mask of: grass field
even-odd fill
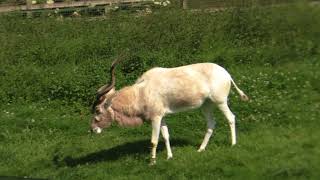
[[[319,8],[299,4],[295,6],[260,9],[235,10],[213,14],[206,12],[190,12],[171,9],[158,11],[151,15],[139,17],[122,14],[117,14],[103,18],[81,18],[58,20],[54,18],[43,18],[27,19],[13,15],[0,16],[0,88],[1,106],[0,119],[0,176],[9,176],[58,179],[320,179],[320,133],[319,129],[320,87],[319,79],[320,37]],[[248,102],[242,102],[233,89],[230,95],[230,106],[237,119],[238,144],[231,148],[229,128],[221,113],[215,110],[217,127],[205,152],[200,153],[196,151],[202,140],[206,129],[206,123],[199,110],[171,115],[166,118],[170,133],[174,159],[167,161],[164,143],[160,141],[156,166],[148,166],[149,159],[151,128],[149,123],[137,128],[121,128],[114,125],[99,135],[89,134],[90,106],[97,88],[104,84],[107,78],[105,74],[112,60],[125,49],[130,55],[117,71],[118,80],[118,88],[131,84],[145,70],[155,66],[170,67],[199,62],[214,62],[226,67],[241,89],[252,99]]]

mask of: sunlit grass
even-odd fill
[[[231,147],[229,130],[226,122],[219,112],[215,113],[218,124],[214,136],[205,152],[201,153],[196,152],[205,132],[205,123],[199,111],[178,114],[167,117],[171,138],[174,156],[173,160],[167,161],[165,149],[162,140],[158,152],[158,161],[156,166],[148,167],[151,127],[147,123],[141,127],[124,129],[117,126],[113,126],[101,135],[91,135],[87,132],[90,115],[86,107],[76,111],[71,107],[45,107],[41,104],[22,104],[3,106],[1,114],[1,126],[3,130],[0,136],[2,145],[0,149],[1,153],[0,174],[5,175],[11,175],[60,179],[71,179],[78,178],[87,179],[124,178],[135,179],[156,177],[161,179],[220,178],[314,178],[319,176],[319,152],[320,143],[316,140],[320,135],[318,129],[320,124],[315,120],[320,116],[317,110],[319,99],[308,83],[302,84],[296,84],[303,71],[313,70],[315,67],[303,64],[298,72],[284,69],[285,65],[272,70],[268,67],[252,66],[246,70],[234,68],[232,70],[246,92],[251,98],[250,102],[241,102],[234,92],[231,96],[230,105],[237,117],[238,143],[235,147]],[[266,83],[266,78],[274,84],[280,83],[288,87],[269,87]],[[308,81],[310,77],[307,72],[302,82]],[[283,75],[277,71],[283,69]],[[284,96],[282,99],[279,94]]]
[[[320,133],[318,120],[320,116],[320,92],[319,35],[320,29],[318,8],[306,6],[290,6],[265,9],[236,10],[213,14],[206,12],[193,12],[170,10],[160,11],[145,17],[136,17],[120,14],[99,19],[82,18],[58,20],[50,18],[25,19],[13,16],[0,16],[0,38],[0,108],[0,176],[14,176],[56,179],[303,179],[318,179],[320,175]],[[236,116],[238,141],[237,146],[231,147],[229,128],[226,121],[220,112],[214,109],[214,113],[217,123],[214,135],[205,152],[200,153],[196,151],[202,141],[206,128],[206,123],[199,110],[171,115],[165,118],[169,128],[174,159],[167,161],[165,148],[162,139],[158,151],[157,166],[149,167],[151,127],[147,123],[137,128],[120,128],[116,124],[99,135],[89,134],[90,106],[97,88],[106,82],[106,72],[112,60],[123,51],[127,51],[127,58],[117,70],[117,88],[129,85],[144,71],[155,66],[171,67],[200,62],[212,62],[220,64],[228,70],[238,85],[251,99],[243,103],[233,89],[230,95],[229,106]]]

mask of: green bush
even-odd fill
[[[58,20],[54,18],[41,18],[27,19],[12,15],[0,15],[0,42],[1,46],[0,57],[0,87],[1,103],[22,101],[33,102],[44,102],[58,100],[67,104],[78,103],[86,105],[90,104],[98,87],[104,84],[109,78],[107,73],[112,61],[123,52],[127,54],[124,62],[122,62],[117,72],[117,88],[133,83],[138,76],[148,69],[155,66],[171,67],[206,61],[218,63],[227,68],[241,64],[259,64],[272,66],[289,62],[305,61],[314,57],[319,57],[320,27],[320,13],[319,8],[299,4],[290,6],[238,9],[238,8],[216,13],[204,11],[185,11],[173,9],[161,9],[150,15],[140,17],[118,13],[98,19],[79,18]]]

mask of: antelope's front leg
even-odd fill
[[[152,120],[152,132],[151,143],[152,147],[151,152],[151,160],[150,165],[154,165],[156,162],[156,151],[158,143],[160,131],[161,119],[163,118],[159,117],[157,117]]]

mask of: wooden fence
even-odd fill
[[[71,0],[62,2],[59,0],[60,2],[51,3],[51,4],[46,3],[38,4],[32,4],[32,0],[24,0],[26,4],[20,5],[14,4],[8,5],[0,4],[0,12],[23,11],[45,10],[56,9],[78,8],[95,7],[97,6],[102,7],[106,7],[114,4],[123,5],[130,4],[153,3],[153,0],[77,0],[79,1]],[[293,0],[174,0],[180,2],[180,6],[184,9],[188,9],[189,7],[194,8],[198,6],[194,3],[202,3],[206,7],[218,9],[223,9],[228,7],[249,6],[253,4],[268,5],[287,3],[293,2]],[[319,4],[320,0],[307,0],[311,4]]]
[[[86,7],[105,6],[109,6],[115,4],[134,4],[144,2],[152,2],[149,0],[82,0],[78,1],[60,2],[50,4],[46,3],[42,4],[32,4],[32,0],[27,0],[27,4],[25,5],[6,5],[0,6],[0,14],[1,12],[22,11],[35,10],[56,9],[69,8]]]

